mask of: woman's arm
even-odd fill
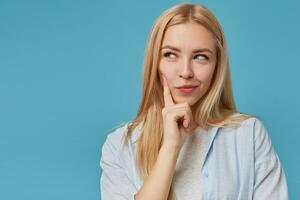
[[[161,79],[163,84],[164,92],[164,102],[165,106],[162,110],[163,123],[164,129],[163,142],[158,157],[154,166],[149,176],[145,181],[142,187],[135,196],[135,200],[167,200],[174,173],[179,152],[187,136],[190,132],[193,125],[193,118],[191,109],[188,103],[183,103],[175,104],[172,97],[167,81],[163,74],[161,74]]]
[[[255,135],[255,178],[253,196],[253,200],[267,199],[278,200],[288,200],[288,190],[286,178],[284,171],[278,156],[272,144],[271,139],[266,128],[260,120],[257,120],[254,127]]]
[[[133,179],[129,174],[128,169],[124,168],[124,164],[120,158],[120,143],[115,135],[109,135],[103,145],[102,149],[102,153],[100,161],[100,165],[102,172],[100,182],[101,196],[100,200],[134,200],[134,194],[136,191],[136,187]],[[124,131],[120,129],[116,131]]]
[[[135,200],[166,200],[168,196],[175,168],[179,150],[176,150],[176,148],[173,148],[164,146],[160,149],[159,154],[157,160],[154,166],[152,171],[149,176],[145,181],[144,184],[135,196]]]

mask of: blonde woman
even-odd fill
[[[280,161],[273,147],[266,128],[258,118],[247,114],[239,113],[236,109],[232,92],[226,43],[222,29],[214,15],[205,7],[198,4],[184,3],[175,6],[167,10],[159,16],[151,31],[145,53],[143,73],[142,99],[137,115],[133,120],[122,125],[108,135],[102,149],[100,164],[102,169],[101,182],[101,200],[216,200],[222,199],[231,200],[288,200],[288,190],[285,175]]]

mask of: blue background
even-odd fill
[[[147,38],[152,25],[162,11],[182,1],[115,1],[111,2],[97,1],[72,1],[68,0],[26,1],[0,0],[0,199],[11,200],[21,199],[40,200],[60,199],[65,200],[100,199],[99,185],[101,171],[99,165],[101,147],[108,133],[118,124],[132,119],[136,114],[141,97],[142,63]],[[299,61],[300,45],[299,8],[300,4],[295,1],[261,1],[257,0],[247,1],[191,1],[202,3],[213,11],[223,26],[228,43],[234,94],[239,111],[259,116],[268,128],[273,144],[280,158],[288,180],[290,199],[300,199],[300,175],[299,171],[300,157],[299,105],[300,99],[298,84],[300,70]]]

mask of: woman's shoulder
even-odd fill
[[[253,115],[246,114],[242,113],[234,113],[231,117],[232,121],[239,122],[235,124],[238,125],[233,127],[240,128],[244,128],[259,127],[263,127],[264,125],[263,121],[260,117]]]
[[[266,128],[262,119],[257,116],[250,116],[250,117],[246,119],[241,122],[241,127],[247,128],[253,130],[253,132],[256,132],[262,129],[266,129]]]
[[[128,128],[131,122],[132,121],[128,121],[119,124],[111,129],[108,133],[106,137],[106,142],[108,142],[110,143],[117,148],[121,147],[124,144],[126,136],[128,132]],[[141,124],[140,124],[136,126],[131,135],[129,142],[132,143],[136,140],[140,132],[141,126]]]
[[[234,147],[233,150],[238,149],[244,152],[248,152],[250,156],[252,153],[258,156],[263,152],[267,152],[268,150],[273,148],[272,145],[271,138],[265,125],[262,119],[256,116],[252,116],[242,121],[237,126],[233,127],[219,127],[217,132],[218,137],[216,137],[215,142],[221,147],[225,146],[228,147]]]
[[[233,125],[218,127],[220,128],[220,132],[231,132],[235,134],[237,134],[237,136],[244,136],[244,135],[257,137],[262,134],[266,134],[267,133],[267,129],[263,121],[260,117],[257,116],[240,113],[236,113],[231,116],[231,120]]]

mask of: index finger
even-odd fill
[[[164,100],[165,106],[175,105],[174,104],[174,102],[171,94],[168,85],[166,78],[165,79],[164,75],[162,75],[163,82],[164,94]]]

